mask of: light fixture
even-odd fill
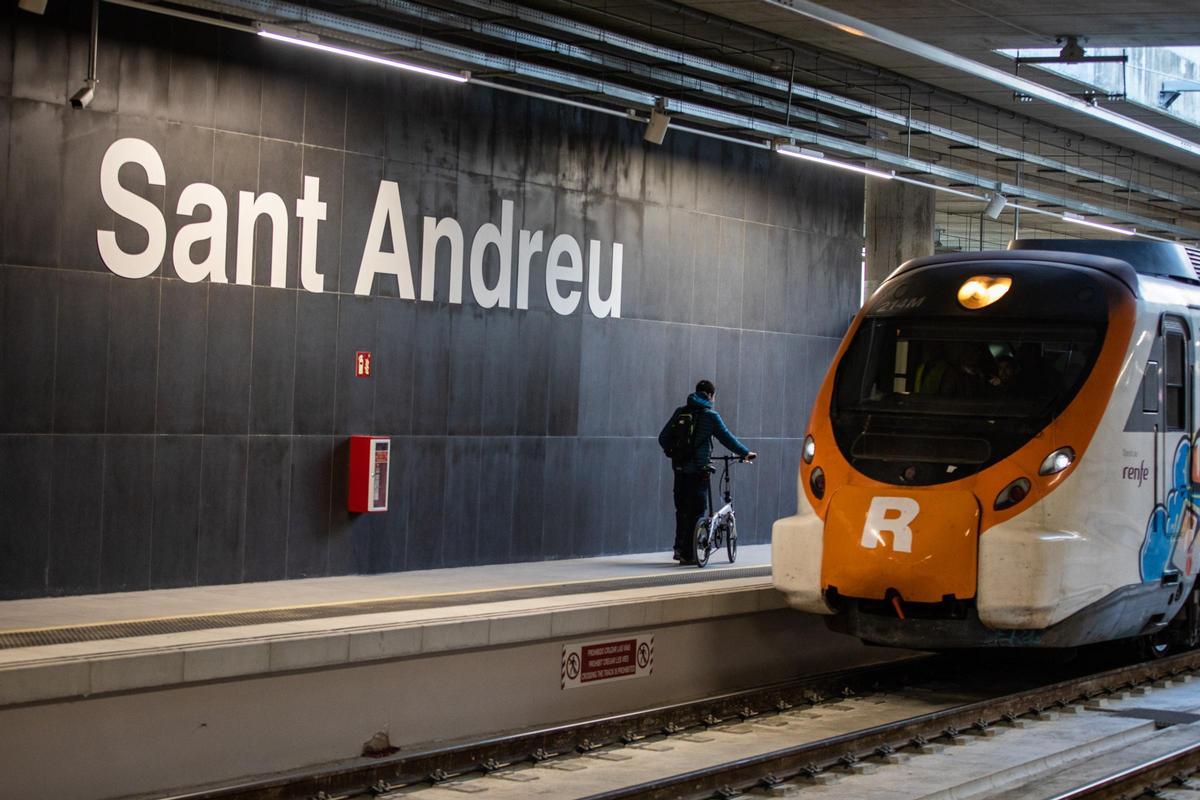
[[[1057,474],[1068,468],[1072,464],[1076,455],[1072,447],[1064,446],[1050,453],[1043,461],[1039,469],[1039,475],[1046,476]]]
[[[666,109],[666,104],[664,98],[658,98],[653,109],[643,136],[644,141],[652,144],[659,145],[663,143],[671,118]]]
[[[997,191],[991,195],[991,197],[984,211],[984,215],[989,219],[993,220],[997,220],[1007,204],[1007,198],[1001,192]]]
[[[1012,278],[1007,276],[974,276],[965,281],[958,291],[957,296],[958,302],[967,309],[974,310],[988,306],[1000,300],[1010,289],[1012,282]]]
[[[293,31],[286,34],[265,28],[260,28],[257,32],[259,36],[270,39],[339,55],[381,65],[465,84],[469,79],[469,75],[461,72],[448,72],[385,58],[362,52],[324,44],[319,41],[305,38]]]
[[[826,490],[826,482],[823,470],[819,467],[815,467],[810,474],[810,488],[814,495],[818,500],[822,500]]]
[[[1001,511],[1015,506],[1028,496],[1031,486],[1030,481],[1025,478],[1018,478],[1009,484],[997,495],[993,506],[994,510]]]
[[[1063,220],[1077,224],[1127,236],[1135,235],[1136,229],[1127,229],[1095,222],[1085,219],[1082,215],[1072,212],[1065,212],[1060,216]]]
[[[824,164],[829,166],[851,171],[886,180],[894,179],[894,172],[886,172],[855,164],[827,158],[823,152],[788,144],[778,144],[775,148],[777,152],[783,155]]]
[[[47,6],[48,0],[19,0],[18,7],[22,10],[37,14],[44,14]]]

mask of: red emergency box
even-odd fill
[[[382,512],[388,509],[388,477],[390,457],[390,439],[386,437],[360,436],[351,436],[350,441],[348,509],[352,512]]]

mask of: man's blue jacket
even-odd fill
[[[693,458],[673,461],[673,468],[677,471],[687,473],[701,473],[708,465],[712,450],[712,437],[716,437],[725,447],[737,456],[745,456],[751,451],[733,435],[711,403],[707,398],[697,393],[692,393],[687,399],[686,406],[697,412],[694,432],[696,447]],[[659,436],[660,446],[665,446],[666,435],[670,425],[669,419]]]

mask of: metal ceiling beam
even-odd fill
[[[536,81],[570,92],[584,92],[602,97],[612,102],[652,107],[658,98],[653,94],[606,81],[512,58],[499,56],[339,15],[277,0],[183,0],[191,5],[219,11],[240,13],[263,21],[310,27],[325,35],[365,43],[384,43],[426,53],[476,67],[505,72],[523,79]],[[667,100],[667,111],[710,125],[724,125],[731,129],[756,133],[772,138],[785,138],[855,157],[874,160],[895,168],[911,170],[1004,194],[1062,206],[1078,212],[1100,215],[1127,223],[1168,231],[1189,239],[1200,239],[1200,232],[1128,212],[1070,199],[1026,187],[1002,183],[966,172],[813,132],[727,110],[688,101]],[[490,87],[504,89],[502,84],[489,83]]]
[[[376,0],[375,7],[430,24],[443,25],[499,41],[625,73],[678,90],[700,93],[784,116],[790,114],[793,118],[814,123],[855,136],[865,136],[868,132],[865,125],[820,113],[807,108],[790,106],[783,101],[716,83],[712,81],[646,64],[621,56],[599,51],[532,33],[403,0]]]
[[[791,84],[786,80],[612,32],[594,26],[502,0],[455,0],[458,4],[485,11],[494,16],[516,19],[573,37],[611,46],[686,68],[701,71],[729,80],[735,80],[787,95],[790,88],[794,97],[889,123],[904,131],[930,135],[949,141],[970,146],[1004,158],[1014,158],[1112,186],[1131,189],[1147,195],[1185,204],[1194,204],[1200,195],[1190,197],[1130,180],[1124,179],[995,143],[870,104],[798,83]],[[364,0],[367,4],[386,10],[402,5],[416,5],[402,0]]]
[[[1117,209],[1109,208],[1002,181],[991,180],[968,172],[928,162],[819,133],[794,129],[774,123],[751,119],[718,109],[708,108],[684,101],[672,101],[667,104],[667,111],[709,122],[717,122],[772,137],[784,137],[827,151],[831,150],[859,159],[873,160],[897,170],[915,171],[944,179],[957,184],[974,186],[991,192],[997,191],[1011,198],[1020,197],[1083,213],[1103,216],[1130,224],[1170,232],[1192,240],[1200,238],[1200,232],[1164,221]]]
[[[1200,144],[1139,121],[1093,105],[1088,102],[1032,81],[987,65],[897,32],[807,0],[760,0],[765,3],[831,26],[852,36],[869,39],[1046,102],[1120,128],[1195,157],[1200,157]]]

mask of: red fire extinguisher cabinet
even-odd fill
[[[348,511],[361,513],[386,511],[388,507],[388,478],[390,458],[390,439],[386,437],[362,436],[350,436]]]

